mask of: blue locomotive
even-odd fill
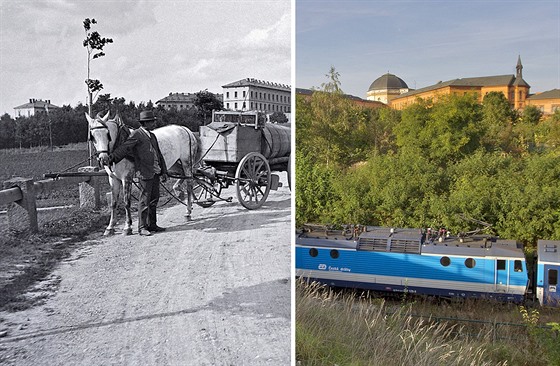
[[[542,305],[560,306],[560,293],[557,288],[560,265],[559,241],[539,241],[536,263],[528,265],[521,244],[515,241],[480,235],[452,237],[444,230],[434,233],[429,230],[364,226],[358,226],[343,230],[332,230],[326,227],[309,225],[296,235],[296,275],[332,286],[365,289],[388,292],[402,292],[449,297],[468,297],[491,298],[503,301],[523,302],[529,296],[535,296]]]

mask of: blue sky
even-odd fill
[[[30,98],[48,100],[55,104],[76,106],[78,102],[86,104],[87,51],[82,45],[85,35],[82,23],[85,18],[95,18],[98,23],[94,29],[104,37],[112,38],[114,42],[105,47],[106,56],[92,61],[92,78],[100,80],[105,85],[101,93],[137,102],[157,101],[172,92],[197,92],[204,89],[221,94],[221,86],[248,77],[291,85],[292,73],[291,43],[292,39],[292,0],[111,0],[95,1],[73,0],[0,0],[0,114],[8,113],[12,115],[14,107],[27,103]]]
[[[469,77],[514,74],[519,54],[523,64],[523,77],[531,86],[530,93],[541,92],[560,87],[560,1],[491,1],[409,1],[363,0],[336,1],[296,0],[296,86],[300,88],[320,87],[327,80],[325,76],[333,65],[339,73],[343,92],[364,98],[371,83],[380,76],[389,72],[402,78],[410,88],[420,88],[451,79]]]

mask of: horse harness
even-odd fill
[[[98,120],[96,121],[101,125],[93,127],[90,127],[90,138],[94,140],[95,140],[95,138],[92,133],[92,130],[99,129],[103,129],[107,130],[107,136],[109,144],[112,141],[110,132],[106,122],[105,122]],[[121,133],[125,128],[123,125],[116,122],[112,122],[116,124],[118,128],[117,133],[116,139],[115,139],[117,143],[120,141],[121,137]],[[98,155],[102,153],[105,153],[110,154],[109,147],[107,147],[107,150],[100,150],[96,151],[97,156]]]

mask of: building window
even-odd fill
[[[226,108],[229,109],[230,108],[229,103],[226,103]]]
[[[253,98],[253,91],[250,91],[250,97]]]
[[[226,92],[226,98],[229,99],[229,92],[230,91]]]
[[[234,98],[237,98],[237,91],[235,91],[234,94]]]
[[[243,91],[243,98],[247,97],[246,96],[246,91]]]
[[[237,110],[238,106],[236,101],[234,105],[235,110]]]
[[[250,102],[250,108],[253,109],[253,102]]]
[[[242,109],[245,109],[246,107],[246,103],[244,102],[243,101]]]

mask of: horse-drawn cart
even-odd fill
[[[203,165],[194,172],[194,187],[195,201],[199,206],[207,207],[220,200],[231,201],[231,197],[223,200],[220,195],[223,189],[235,184],[237,197],[240,203],[247,209],[256,209],[262,206],[266,200],[271,189],[275,190],[281,186],[278,175],[270,173],[274,171],[286,171],[290,182],[291,128],[287,125],[275,124],[267,122],[265,116],[257,112],[245,112],[215,111],[212,116],[212,122],[200,128],[201,149]]]

